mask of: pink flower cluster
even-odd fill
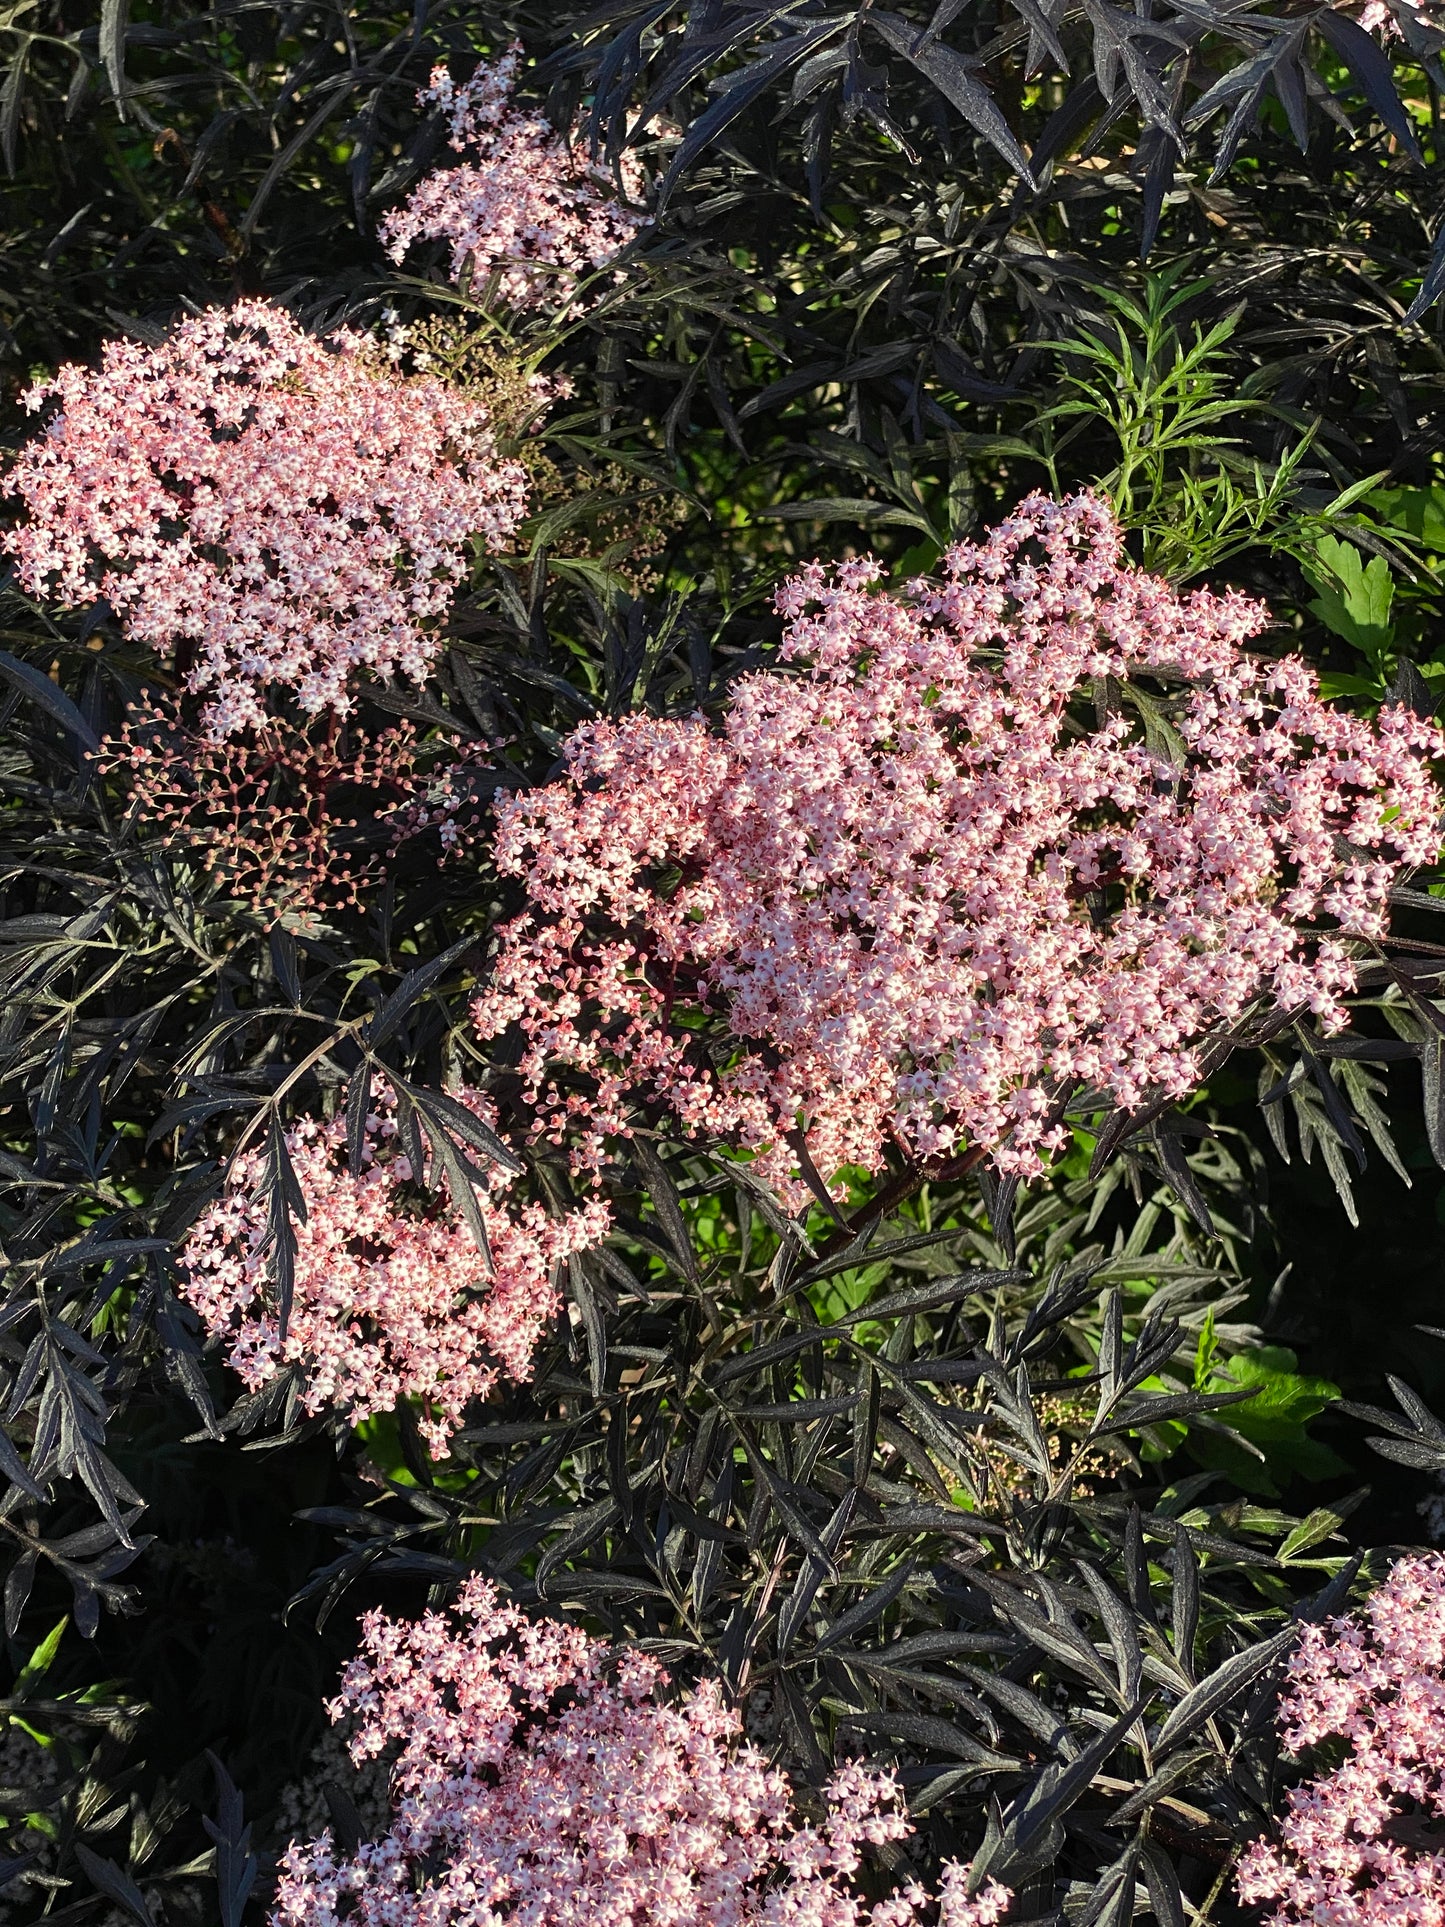
[[[361,674],[422,680],[436,650],[434,629],[465,574],[472,541],[505,544],[526,511],[522,465],[499,456],[487,408],[479,396],[426,378],[402,378],[354,332],[342,330],[324,342],[304,333],[286,312],[259,299],[183,319],[162,346],[109,342],[99,373],[71,364],[25,398],[33,409],[53,397],[61,404],[42,435],[26,447],[2,487],[22,499],[29,516],[3,538],[26,588],[79,606],[107,598],[128,635],[170,656],[187,688],[205,697],[204,726],[216,740],[265,723],[268,691],[289,690],[307,715],[348,712],[350,682]]]
[[[271,1927],[471,1927],[751,1927],[912,1927],[930,1899],[916,1883],[870,1908],[849,1887],[865,1846],[900,1839],[910,1831],[890,1778],[851,1765],[836,1773],[813,1825],[798,1817],[787,1778],[741,1737],[740,1721],[711,1680],[672,1703],[663,1696],[668,1677],[650,1657],[606,1645],[556,1620],[530,1621],[474,1578],[457,1601],[454,1622],[436,1612],[411,1625],[368,1613],[361,1652],[347,1667],[331,1715],[354,1722],[350,1747],[358,1763],[394,1751],[395,1814],[388,1832],[347,1855],[329,1834],[290,1846],[282,1860]],[[1007,1908],[1008,1892],[994,1882],[970,1899],[965,1867],[946,1867],[936,1903],[938,1927],[993,1927]]]
[[[348,1163],[345,1120],[300,1120],[286,1138],[305,1208],[305,1220],[297,1225],[294,1294],[285,1340],[267,1282],[266,1203],[254,1195],[263,1171],[261,1155],[251,1151],[235,1162],[226,1194],[200,1217],[180,1254],[180,1288],[207,1328],[227,1341],[227,1360],[253,1392],[295,1361],[305,1367],[304,1409],[342,1408],[359,1421],[414,1397],[422,1402],[420,1430],[436,1454],[444,1456],[470,1402],[487,1397],[500,1375],[524,1382],[538,1341],[560,1307],[552,1268],[606,1234],[609,1218],[600,1201],[555,1220],[537,1203],[510,1205],[497,1196],[511,1180],[494,1169],[478,1199],[494,1260],[491,1276],[469,1228],[440,1181],[441,1204],[419,1209],[405,1195],[416,1173],[396,1142],[395,1096],[378,1084],[366,1124],[362,1171],[353,1178]],[[486,1098],[465,1088],[454,1095],[491,1127],[496,1121]]]
[[[463,88],[456,89],[443,67],[435,69],[420,101],[439,106],[450,120],[452,148],[469,157],[459,166],[435,172],[421,182],[404,205],[384,217],[380,237],[398,264],[418,239],[442,239],[450,245],[452,280],[468,275],[479,291],[495,273],[495,299],[520,310],[563,301],[573,294],[579,277],[608,263],[646,224],[646,217],[617,201],[606,173],[590,164],[585,147],[556,133],[544,117],[519,111],[511,102],[522,55],[515,46],[494,63],[481,63]],[[630,153],[623,161],[623,183],[630,196],[640,197],[645,185],[641,167]]]
[[[1126,1107],[1192,1086],[1198,1043],[1266,997],[1337,1023],[1355,972],[1343,935],[1377,936],[1399,866],[1434,858],[1442,803],[1426,759],[1443,751],[1439,731],[1401,708],[1371,724],[1325,706],[1303,661],[1245,655],[1265,611],[1237,594],[1177,593],[1128,564],[1108,506],[1083,494],[1063,504],[1033,496],[981,544],[951,549],[940,581],[913,581],[904,597],[877,593],[874,564],[809,565],[781,591],[786,668],[743,679],[718,734],[701,719],[593,721],[568,739],[564,779],[499,806],[498,867],[525,882],[530,907],[503,928],[493,981],[474,1009],[484,1039],[520,1024],[524,1088],[542,1129],[594,1169],[643,1103],[661,1104],[687,1132],[730,1139],[798,1200],[789,1134],[801,1128],[819,1171],[879,1166],[890,1141],[915,1160],[986,1146],[999,1168],[1030,1174],[1063,1139],[1058,1094],[1083,1085]],[[732,1040],[719,1057],[696,1026],[699,1009],[725,1021]]]
[[[1359,25],[1368,31],[1377,32],[1383,40],[1402,39],[1403,35],[1396,10],[1385,0],[1366,0],[1357,17]],[[1412,0],[1397,0],[1406,9],[1414,22],[1428,31],[1441,32],[1441,22],[1435,8],[1414,5]],[[1335,0],[1337,6],[1341,0]]]
[[[1328,1927],[1441,1927],[1445,1920],[1445,1558],[1436,1554],[1400,1560],[1360,1613],[1305,1628],[1290,1667],[1290,1685],[1278,1713],[1290,1752],[1343,1741],[1349,1750],[1340,1764],[1322,1770],[1290,1793],[1277,1842],[1258,1840],[1247,1849],[1238,1868],[1238,1895],[1247,1906],[1277,1905],[1268,1927],[1328,1923]]]

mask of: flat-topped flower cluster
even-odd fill
[[[1295,1927],[1327,1922],[1332,1927],[1438,1927],[1445,1921],[1445,1559],[1436,1554],[1401,1559],[1359,1613],[1305,1628],[1289,1668],[1289,1686],[1279,1709],[1280,1730],[1292,1754],[1343,1741],[1347,1755],[1289,1792],[1277,1840],[1258,1840],[1246,1850],[1238,1870],[1238,1893],[1247,1906],[1272,1908],[1267,1927]]]
[[[3,537],[26,589],[79,607],[105,598],[129,635],[174,662],[185,688],[204,699],[203,726],[216,740],[267,724],[270,695],[287,692],[306,716],[347,714],[358,677],[424,679],[437,649],[436,626],[466,573],[472,542],[504,546],[526,511],[526,470],[500,453],[486,400],[425,377],[402,377],[364,336],[343,328],[324,340],[305,333],[286,311],[261,300],[244,300],[181,320],[161,345],[110,341],[98,372],[70,364],[26,397],[33,408],[59,401],[44,433],[23,450],[3,487],[21,498],[29,515]]]
[[[352,1723],[351,1753],[358,1762],[393,1752],[394,1815],[387,1833],[344,1853],[329,1833],[291,1845],[282,1860],[272,1927],[455,1927],[481,1921],[507,1927],[911,1927],[924,1916],[944,1927],[994,1927],[1010,1897],[996,1882],[969,1897],[967,1868],[948,1865],[933,1898],[914,1882],[870,1907],[851,1885],[865,1847],[900,1839],[911,1831],[891,1776],[849,1764],[834,1774],[813,1822],[800,1815],[787,1777],[742,1738],[740,1719],[714,1680],[669,1700],[667,1674],[645,1653],[610,1646],[556,1620],[529,1620],[475,1578],[463,1588],[452,1617],[433,1612],[410,1624],[371,1611],[330,1713]]]
[[[1266,998],[1337,1024],[1356,970],[1346,938],[1379,936],[1392,879],[1437,854],[1441,803],[1427,760],[1442,750],[1437,728],[1399,707],[1368,723],[1324,704],[1304,662],[1246,654],[1266,611],[1237,593],[1176,592],[1130,565],[1109,507],[1086,493],[1064,503],[1033,496],[981,542],[949,550],[940,577],[881,594],[875,564],[808,565],[781,592],[783,668],[738,683],[721,725],[640,715],[585,724],[567,741],[564,778],[499,805],[497,864],[524,884],[528,906],[502,930],[494,978],[474,1011],[483,1038],[521,1026],[521,1074],[539,1126],[592,1170],[649,1105],[694,1134],[755,1154],[762,1171],[801,1200],[791,1134],[801,1129],[817,1169],[880,1168],[890,1145],[922,1161],[984,1146],[999,1169],[1030,1174],[1065,1137],[1060,1099],[1079,1087],[1126,1108],[1195,1083],[1198,1045]]]
[[[443,1457],[471,1402],[486,1397],[501,1375],[520,1382],[529,1377],[533,1351],[560,1307],[553,1267],[604,1236],[610,1219],[599,1201],[556,1219],[538,1202],[514,1204],[504,1195],[512,1179],[493,1166],[477,1196],[492,1255],[489,1266],[441,1177],[434,1202],[419,1206],[407,1190],[420,1175],[397,1141],[395,1093],[379,1081],[372,1091],[359,1174],[350,1172],[345,1119],[300,1119],[285,1138],[304,1206],[295,1223],[294,1295],[284,1339],[269,1279],[267,1201],[258,1194],[263,1154],[249,1151],[232,1164],[226,1193],[199,1218],[180,1255],[181,1292],[224,1344],[227,1361],[254,1392],[293,1362],[304,1368],[303,1405],[310,1413],[334,1406],[358,1422],[410,1398],[419,1401],[419,1431]],[[496,1117],[485,1096],[463,1087],[453,1095],[490,1128]]]
[[[419,99],[442,110],[449,123],[451,147],[466,157],[459,166],[432,171],[382,223],[381,239],[398,264],[418,240],[444,240],[449,248],[452,280],[467,278],[479,292],[497,276],[489,298],[518,310],[558,304],[572,297],[580,277],[607,264],[646,224],[647,216],[619,200],[609,179],[590,162],[585,145],[561,136],[543,116],[516,108],[512,99],[522,56],[515,46],[494,62],[481,62],[465,85],[456,87],[444,68],[437,68]],[[646,185],[635,155],[627,154],[622,165],[622,186],[635,199]]]

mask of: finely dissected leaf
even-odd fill
[[[1056,1621],[1046,1617],[1025,1601],[1020,1591],[978,1573],[973,1580],[986,1590],[1004,1619],[1044,1654],[1113,1695],[1115,1683],[1101,1661],[1095,1648],[1069,1619]]]
[[[973,1740],[955,1724],[936,1717],[913,1714],[861,1714],[851,1716],[845,1721],[849,1728],[886,1738],[910,1747],[920,1747],[954,1758],[969,1761],[982,1768],[995,1767],[1005,1768],[1014,1764]]]
[[[937,39],[919,33],[913,24],[901,16],[873,8],[866,15],[868,22],[896,51],[904,54],[946,97],[972,127],[989,141],[1030,188],[1036,184],[1029,164],[990,93],[974,75],[970,63]]]
[[[615,1500],[610,1498],[600,1501],[576,1514],[560,1537],[549,1545],[536,1565],[535,1583],[540,1596],[547,1597],[547,1583],[552,1573],[563,1567],[567,1561],[583,1551],[620,1519],[620,1510]]]
[[[655,1147],[648,1139],[640,1137],[635,1141],[635,1152],[643,1171],[649,1196],[677,1261],[686,1277],[695,1282],[698,1275],[692,1240],[675,1185]]]
[[[814,1644],[813,1651],[819,1652],[849,1640],[877,1619],[900,1597],[911,1576],[911,1567],[903,1567],[826,1625]]]
[[[824,21],[787,36],[778,45],[729,76],[713,105],[693,122],[673,156],[668,171],[658,188],[659,203],[665,204],[684,171],[770,86],[825,38],[838,32],[838,22]]]
[[[1380,1438],[1371,1437],[1368,1442],[1373,1450],[1382,1457],[1397,1463],[1425,1471],[1436,1471],[1445,1466],[1445,1447],[1432,1441]]]
[[[1019,1797],[1004,1818],[1001,1829],[975,1856],[972,1878],[990,1877],[1013,1885],[1054,1858],[1063,1836],[1059,1821],[1088,1788],[1098,1770],[1148,1703],[1142,1702],[1130,1708],[1086,1746],[1064,1767],[1050,1763]]]
[[[33,666],[0,649],[0,676],[58,723],[83,751],[94,752],[100,748],[99,738],[73,701],[47,676]]]
[[[128,0],[102,0],[99,36],[99,49],[119,115],[125,119],[127,91],[125,72],[125,48],[129,9]]]
[[[1291,1627],[1231,1656],[1182,1698],[1170,1712],[1157,1735],[1154,1747],[1155,1757],[1161,1759],[1219,1711],[1284,1655],[1297,1636]]]
[[[273,1112],[270,1119],[260,1183],[264,1196],[267,1220],[266,1246],[277,1300],[279,1332],[284,1340],[294,1292],[297,1237],[293,1219],[306,1220],[305,1202],[291,1159],[280,1117]]]
[[[396,1030],[417,1002],[474,943],[469,936],[458,940],[436,956],[408,971],[397,987],[380,1006],[365,1032],[365,1042],[368,1050],[374,1050]]]
[[[1129,1700],[1137,1697],[1142,1679],[1143,1657],[1132,1613],[1090,1562],[1079,1561],[1079,1569],[1097,1606],[1113,1651],[1118,1673],[1118,1685],[1120,1696]]]
[[[10,64],[0,91],[0,153],[3,157],[7,173],[13,178],[15,171],[17,139],[25,94],[25,82],[32,42],[27,35],[11,56]]]
[[[78,1840],[71,1849],[93,1885],[117,1904],[142,1927],[155,1927],[154,1918],[142,1892],[128,1873],[112,1860],[97,1854]]]
[[[243,1799],[223,1765],[213,1753],[208,1755],[217,1784],[218,1808],[216,1821],[206,1817],[204,1825],[216,1848],[216,1876],[221,1927],[241,1927],[242,1917],[259,1869],[258,1857],[250,1850],[250,1826],[244,1823]]]
[[[405,1096],[425,1123],[429,1138],[435,1149],[440,1139],[450,1137],[480,1152],[486,1160],[513,1175],[519,1175],[524,1168],[521,1161],[497,1134],[470,1110],[445,1092],[393,1079],[393,1088]]]
[[[1393,136],[1416,162],[1421,160],[1412,122],[1401,101],[1390,64],[1371,35],[1348,17],[1328,12],[1316,17],[1312,23],[1348,67],[1361,86],[1369,103]]]
[[[607,1350],[607,1330],[602,1299],[589,1276],[584,1258],[574,1254],[567,1259],[567,1270],[569,1293],[580,1314],[587,1341],[590,1380],[593,1397],[600,1397],[606,1382]]]
[[[1151,1907],[1159,1927],[1186,1927],[1185,1899],[1178,1872],[1156,1843],[1150,1842],[1144,1846],[1141,1867]]]
[[[353,1178],[359,1177],[362,1171],[366,1141],[367,1120],[370,1109],[372,1081],[372,1066],[368,1059],[355,1072],[348,1087],[347,1102],[347,1123],[348,1169]]]
[[[45,1488],[36,1482],[24,1460],[6,1433],[0,1429],[0,1474],[14,1486],[29,1497],[38,1501],[46,1497]]]
[[[802,1564],[792,1591],[779,1614],[777,1637],[777,1649],[780,1655],[785,1654],[805,1620],[820,1587],[829,1574],[829,1566],[811,1555]],[[822,1549],[832,1558],[836,1557],[857,1504],[858,1494],[856,1488],[844,1493],[819,1536]]]
[[[888,1294],[839,1319],[840,1326],[903,1316],[957,1302],[968,1296],[989,1291],[1016,1281],[1020,1274],[1013,1271],[976,1271],[943,1278],[928,1284],[910,1287]]]
[[[1438,1165],[1445,1169],[1445,1035],[1432,1028],[1422,1037],[1419,1046],[1424,1102],[1424,1119],[1429,1147]]]
[[[1175,1656],[1188,1678],[1193,1679],[1201,1602],[1199,1562],[1185,1527],[1177,1527],[1172,1565],[1172,1640]]]

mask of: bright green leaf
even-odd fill
[[[1316,544],[1315,561],[1304,565],[1306,576],[1318,593],[1308,606],[1325,626],[1377,662],[1392,649],[1394,631],[1390,616],[1395,588],[1388,564],[1381,556],[1371,557],[1367,563],[1359,548],[1326,534]]]

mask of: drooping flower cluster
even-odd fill
[[[227,1192],[200,1217],[180,1254],[180,1288],[209,1331],[225,1339],[227,1361],[254,1392],[293,1362],[304,1367],[304,1409],[342,1408],[357,1422],[413,1397],[423,1402],[418,1426],[434,1452],[444,1456],[470,1402],[486,1397],[500,1376],[526,1381],[536,1345],[560,1306],[552,1267],[605,1235],[609,1216],[600,1201],[555,1220],[537,1202],[513,1205],[502,1196],[510,1178],[493,1167],[477,1198],[491,1248],[492,1274],[443,1181],[433,1187],[441,1201],[413,1206],[405,1191],[417,1174],[397,1141],[394,1093],[380,1084],[373,1091],[360,1175],[349,1172],[345,1119],[298,1121],[286,1140],[306,1213],[296,1230],[294,1295],[284,1341],[267,1279],[268,1205],[256,1195],[263,1159],[254,1151],[235,1161]],[[486,1098],[465,1088],[454,1095],[491,1127],[496,1121]]]
[[[1007,1908],[1008,1893],[994,1882],[968,1898],[966,1868],[946,1868],[935,1907],[916,1883],[870,1908],[849,1886],[863,1846],[899,1839],[910,1831],[889,1778],[852,1765],[835,1774],[816,1824],[799,1817],[787,1778],[741,1737],[741,1722],[712,1681],[670,1702],[665,1672],[647,1655],[609,1647],[556,1620],[529,1621],[475,1578],[462,1591],[452,1620],[437,1612],[408,1625],[373,1611],[364,1619],[362,1652],[347,1666],[331,1717],[354,1721],[350,1750],[358,1762],[394,1749],[394,1817],[386,1834],[344,1854],[327,1830],[283,1855],[271,1927],[455,1927],[484,1921],[500,1927],[685,1927],[911,1927],[926,1908],[942,1927],[993,1927]]]
[[[436,650],[435,628],[463,577],[471,541],[505,544],[526,510],[525,470],[500,454],[484,399],[424,377],[403,378],[358,334],[343,329],[324,341],[306,334],[285,311],[260,300],[246,300],[181,321],[163,345],[109,342],[99,372],[70,364],[26,397],[31,408],[60,402],[44,433],[25,448],[3,485],[29,512],[4,538],[25,588],[78,606],[106,598],[128,635],[173,660],[186,689],[204,697],[203,728],[216,740],[266,725],[268,693],[289,692],[307,716],[348,713],[351,684],[360,676],[423,678]]]
[[[483,829],[484,805],[473,787],[484,766],[471,755],[437,757],[406,720],[373,736],[340,734],[335,717],[294,728],[276,720],[217,741],[184,723],[177,704],[160,698],[139,709],[103,747],[99,766],[124,778],[143,829],[167,847],[183,849],[238,896],[270,915],[301,915],[357,903],[363,890],[380,881],[400,845],[429,831],[437,835],[442,860],[472,845]]]
[[[449,118],[452,148],[467,157],[461,165],[432,173],[381,223],[381,239],[398,264],[418,239],[441,239],[450,246],[452,280],[468,275],[479,291],[495,273],[495,300],[523,310],[569,299],[581,276],[610,262],[646,223],[646,217],[618,201],[606,173],[590,163],[585,145],[564,138],[540,115],[523,112],[511,102],[522,55],[515,46],[494,62],[480,64],[466,84],[458,90],[442,67],[436,69],[420,101],[440,108]],[[640,198],[645,181],[635,156],[628,154],[621,165],[627,194]]]
[[[788,1134],[801,1128],[818,1170],[880,1165],[889,1141],[919,1160],[984,1146],[1001,1169],[1029,1174],[1060,1141],[1059,1095],[1081,1086],[1126,1107],[1191,1087],[1198,1043],[1266,997],[1337,1023],[1355,971],[1344,935],[1377,935],[1398,867],[1434,858],[1441,802],[1426,761],[1443,747],[1435,727],[1396,707],[1372,724],[1326,707],[1304,662],[1244,654],[1266,615],[1237,593],[1180,595],[1127,564],[1109,508],[1086,494],[1062,504],[1033,496],[981,544],[955,547],[938,579],[882,595],[872,563],[806,567],[781,593],[786,669],[743,679],[721,727],[641,715],[583,725],[567,742],[565,777],[499,808],[498,864],[525,882],[530,907],[503,929],[494,978],[474,1012],[484,1038],[521,1026],[523,1083],[541,1128],[594,1169],[645,1103],[759,1155],[759,1168],[800,1198]]]
[[[1438,1927],[1445,1923],[1445,1557],[1434,1555],[1401,1559],[1360,1613],[1305,1628],[1290,1667],[1290,1685],[1278,1711],[1283,1737],[1291,1753],[1343,1740],[1348,1755],[1290,1792],[1277,1841],[1257,1840],[1244,1853],[1238,1871],[1238,1892],[1245,1905],[1273,1908],[1268,1927],[1294,1927],[1327,1922],[1333,1927]]]

